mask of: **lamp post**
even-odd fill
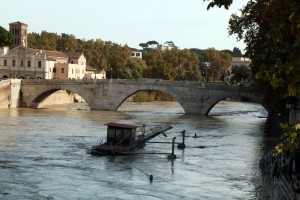
[[[110,68],[111,72],[111,76],[110,79],[112,79],[112,68]]]
[[[188,81],[188,77],[189,71],[188,69],[186,72],[186,81]]]
[[[119,68],[117,69],[118,73],[118,80],[119,78]]]

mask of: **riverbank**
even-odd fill
[[[262,158],[260,162],[260,167],[262,171],[263,190],[266,192],[267,199],[275,199],[298,200],[300,195],[299,191],[300,187],[300,152],[299,150],[294,153],[283,153],[277,156],[274,156],[274,149],[265,154]]]

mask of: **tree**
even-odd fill
[[[240,49],[236,47],[234,47],[232,53],[233,56],[236,57],[242,57],[243,55]]]
[[[189,50],[197,54],[198,56],[199,62],[205,62],[206,61],[205,58],[205,50],[194,48],[193,48]]]
[[[151,78],[159,78],[167,80],[187,80],[196,81],[201,80],[201,74],[199,68],[199,62],[197,54],[191,51],[186,49],[182,50],[174,49],[163,51],[156,49],[152,49],[147,51],[143,55],[143,59],[146,61],[147,67],[144,72],[144,77]]]
[[[126,65],[125,70],[126,74],[124,76],[125,78],[132,79],[132,78],[134,79],[143,78],[143,72],[146,68],[147,67],[145,61],[140,59],[134,58],[129,58],[129,59]]]
[[[153,48],[159,44],[157,41],[151,40],[153,41],[148,41],[146,44],[151,47]]]
[[[220,7],[224,6],[224,8],[228,9],[230,5],[231,5],[233,0],[203,0],[206,1],[211,1],[208,5],[207,9],[211,9],[209,8],[216,6]]]
[[[226,49],[225,50],[221,50],[221,52],[227,53],[232,56],[234,55],[233,51]]]
[[[288,121],[288,111],[285,104],[293,103],[295,107],[298,102],[290,99],[298,99],[300,92],[300,59],[299,55],[300,49],[300,7],[299,0],[290,0],[286,1],[278,0],[257,0],[255,1],[248,1],[247,5],[242,9],[240,15],[235,14],[230,17],[229,24],[229,35],[236,34],[238,40],[243,40],[246,44],[246,53],[252,60],[252,68],[253,77],[264,95],[265,103],[270,106],[271,110],[278,114],[279,120],[283,122]],[[218,0],[211,0],[208,8],[215,6],[228,6],[233,2],[230,0],[226,1]],[[292,138],[294,134],[288,133],[288,138]],[[288,150],[293,148],[284,148]]]
[[[208,48],[210,49],[205,50],[205,61],[211,64],[206,67],[208,67],[209,79],[212,81],[218,81],[223,77],[227,75],[227,70],[228,68],[231,64],[231,56],[229,53],[221,52],[213,48]]]
[[[234,76],[229,80],[233,83],[235,83],[240,82],[240,81],[249,79],[251,71],[250,68],[245,65],[241,65],[239,66],[234,66],[232,70],[232,74],[234,74]]]
[[[57,42],[57,46],[56,49],[60,51],[67,52],[75,52],[77,48],[77,41],[75,36],[71,34],[70,35],[68,34],[62,33]]]
[[[299,95],[300,75],[300,60],[299,56],[300,48],[300,5],[298,0],[280,1],[282,0],[259,0],[255,2],[251,1],[241,10],[241,15],[232,15],[229,24],[230,34],[236,34],[238,39],[243,39],[247,46],[246,51],[252,61],[252,72],[256,81],[264,94],[266,103],[275,111],[279,113],[281,117],[281,121],[285,121],[288,113],[285,107],[287,100],[291,97]],[[278,12],[278,10],[284,10],[284,12]]]
[[[0,25],[0,47],[9,46],[13,44],[13,38],[12,34],[2,27]]]
[[[163,44],[169,45],[168,46],[173,48],[177,48],[177,46],[172,42],[174,41],[167,41]]]
[[[141,46],[143,49],[148,48],[148,44],[146,43],[140,43],[139,46]]]

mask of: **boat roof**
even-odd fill
[[[127,124],[124,124],[111,122],[106,124],[104,124],[111,127],[115,127],[129,129],[135,129],[140,126],[131,125]]]

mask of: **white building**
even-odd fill
[[[157,47],[157,49],[162,51],[166,50],[170,50],[174,48],[175,48],[177,47],[173,47],[168,45],[158,44]]]
[[[77,54],[77,58],[73,56],[69,56],[63,52],[43,50],[34,49],[30,48],[21,45],[10,50],[4,55],[0,56],[0,77],[5,78],[23,78],[58,79],[80,79],[84,78],[85,74],[86,66],[86,60],[83,54]],[[68,62],[71,61],[71,63]]]
[[[142,55],[143,51],[139,50],[132,49],[131,51],[132,53],[131,57],[142,59]]]
[[[239,66],[244,65],[248,67],[249,67],[251,63],[251,59],[246,57],[232,57],[232,68],[235,66]]]
[[[28,35],[28,25],[18,21],[9,24],[9,30],[12,34],[14,39],[10,51],[8,47],[0,48],[0,78],[27,78],[50,79],[82,79],[86,77],[86,59],[83,53],[76,53],[78,52],[71,53],[67,52],[67,53],[56,51],[42,50],[29,48],[27,47],[28,41],[27,37]],[[99,74],[94,74],[89,76],[93,77],[102,78],[106,78],[106,74],[104,70]]]

